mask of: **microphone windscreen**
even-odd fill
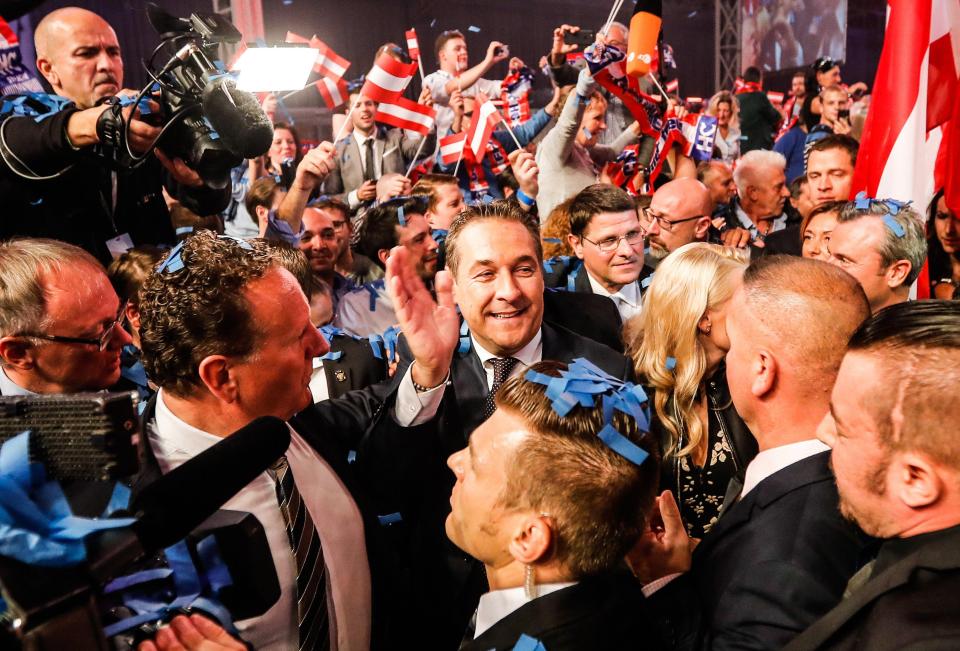
[[[172,545],[186,536],[259,475],[268,469],[286,452],[290,442],[289,426],[279,418],[266,416],[257,419],[161,477],[144,489],[131,506],[139,517],[132,527],[144,548],[150,553]]]
[[[652,62],[656,55],[657,43],[662,21],[662,0],[641,0],[636,3],[629,27],[628,46],[626,62],[626,73],[632,76],[641,77],[649,73]]]
[[[211,80],[205,85],[202,96],[203,112],[219,135],[222,142],[232,153],[246,159],[253,158],[265,154],[272,144],[273,132],[272,124],[253,94],[237,89],[235,82],[232,78],[221,76]]]

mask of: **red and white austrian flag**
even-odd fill
[[[482,160],[488,143],[497,124],[502,120],[502,115],[489,99],[475,110],[472,124],[467,137],[467,142],[477,160]]]
[[[445,165],[454,164],[463,156],[468,133],[462,130],[461,132],[448,136],[440,140],[440,148],[441,160]]]
[[[361,91],[362,95],[377,102],[386,103],[395,103],[401,95],[417,70],[417,64],[413,62],[407,64],[396,60],[387,54],[382,54],[375,62],[368,75]]]
[[[412,60],[419,60],[420,53],[417,36],[414,27],[405,32],[408,53]]]
[[[393,103],[380,102],[374,120],[401,128],[416,131],[423,134],[427,134],[433,126],[436,114],[435,110],[430,107],[414,102],[401,96]]]
[[[319,50],[313,69],[319,74],[336,79],[342,78],[350,66],[350,62],[340,56],[315,35],[308,39],[288,31],[286,37],[286,43],[307,43],[311,48]]]
[[[334,109],[346,103],[349,98],[346,82],[343,79],[333,80],[327,77],[322,77],[314,83],[316,87],[328,108]]]

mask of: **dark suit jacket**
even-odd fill
[[[765,237],[765,247],[754,247],[754,251],[761,255],[784,254],[800,257],[802,253],[801,236],[799,224],[791,224],[784,228]]]
[[[397,570],[400,564],[396,548],[389,540],[388,528],[380,524],[378,513],[373,507],[366,487],[361,483],[348,459],[349,452],[356,449],[364,434],[372,430],[382,433],[378,439],[385,447],[373,450],[371,454],[391,454],[387,448],[407,439],[425,436],[433,425],[433,421],[419,427],[401,428],[386,411],[394,398],[396,383],[392,382],[348,393],[341,399],[323,401],[307,408],[292,418],[289,423],[317,452],[330,466],[348,490],[359,508],[363,521],[367,555],[370,568],[372,595],[371,649],[392,649],[410,638],[410,632],[417,623],[416,614],[406,608],[412,602],[405,596],[406,587]],[[155,396],[148,404],[141,417],[140,458],[140,472],[133,478],[131,503],[144,488],[161,477],[159,465],[148,441],[146,426],[154,417],[156,400]]]
[[[622,326],[621,317],[614,302],[605,297],[591,293],[571,292],[549,288],[544,291],[544,321],[561,327],[600,343],[620,353],[624,350],[621,334]]]
[[[847,581],[857,569],[865,538],[839,514],[837,490],[828,464],[829,452],[824,452],[792,464],[764,480],[723,514],[695,551],[691,571],[652,595],[651,600],[666,630],[673,633],[673,648],[722,650],[731,649],[779,649],[840,600]]]
[[[444,524],[450,511],[449,497],[456,478],[445,463],[450,455],[466,447],[469,434],[483,421],[483,407],[488,390],[485,372],[476,353],[472,349],[464,354],[455,353],[450,372],[451,378],[440,407],[435,427],[428,436],[403,437],[405,444],[382,442],[384,432],[365,438],[357,454],[357,469],[374,491],[374,501],[378,513],[400,513],[403,521],[389,531],[406,559],[405,567],[419,612],[430,613],[433,626],[422,632],[421,648],[456,649],[481,594],[487,590],[486,579],[481,565],[451,543],[446,536]],[[626,358],[603,345],[545,322],[542,327],[542,359],[566,362],[582,356],[617,378],[630,378],[632,365]],[[402,376],[411,359],[402,336],[400,341],[401,359],[396,376]],[[394,453],[389,456],[376,451],[385,447]]]
[[[323,368],[326,379],[329,399],[338,398],[349,392],[374,385],[387,379],[387,369],[386,360],[378,359],[374,354],[367,339],[357,340],[351,336],[335,336],[329,341],[331,352],[342,353],[337,360],[328,359],[323,361]]]
[[[548,651],[571,651],[632,649],[642,651],[663,648],[647,622],[646,607],[639,584],[630,575],[612,574],[586,579],[573,586],[552,593],[529,602],[500,621],[476,638],[461,645],[460,651],[512,650],[521,635],[525,634],[540,641]]]
[[[960,527],[956,527],[910,539],[888,541],[881,546],[877,561],[878,565],[870,579],[786,647],[790,651],[821,649],[887,651],[946,651],[960,648]],[[878,569],[891,545],[901,545],[906,542],[916,548],[883,569]]]
[[[736,95],[740,110],[740,120],[741,140],[740,147],[741,155],[756,149],[763,149],[770,150],[773,146],[773,138],[776,128],[782,117],[767,97],[764,91],[741,93]]]

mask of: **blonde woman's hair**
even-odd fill
[[[731,115],[729,123],[729,127],[734,129],[739,130],[739,107],[737,101],[729,91],[720,91],[710,98],[706,111],[707,115],[716,117],[719,103],[728,103],[730,107]]]
[[[695,409],[700,386],[706,371],[706,354],[698,338],[698,324],[708,309],[715,309],[731,298],[746,264],[745,255],[737,249],[706,243],[691,243],[679,248],[660,263],[644,299],[640,332],[632,354],[637,372],[654,391],[654,407],[669,439],[664,442],[664,456],[686,456],[698,448],[706,434]],[[674,368],[668,369],[668,357],[675,360]]]

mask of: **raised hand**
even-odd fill
[[[336,168],[335,147],[332,143],[324,141],[317,147],[311,150],[306,154],[298,165],[294,184],[305,189],[312,190],[328,176],[332,170]]]
[[[436,302],[431,296],[416,270],[414,261],[405,247],[399,246],[392,249],[386,265],[387,286],[401,330],[415,359],[412,369],[413,379],[416,384],[432,388],[439,385],[447,376],[455,349],[459,340],[459,319],[454,302],[451,275],[447,270],[438,271],[435,278]]]
[[[492,41],[488,46],[486,58],[492,65],[506,59],[510,56],[509,50],[509,46],[498,41]]]
[[[520,190],[529,197],[535,199],[539,191],[538,178],[539,172],[534,155],[522,149],[517,149],[510,153],[508,157],[510,164],[518,183]]]
[[[633,572],[641,582],[647,583],[668,575],[688,571],[691,565],[692,551],[696,542],[688,536],[675,500],[671,492],[667,490],[658,497],[651,516],[650,526],[628,553],[626,559]]]

